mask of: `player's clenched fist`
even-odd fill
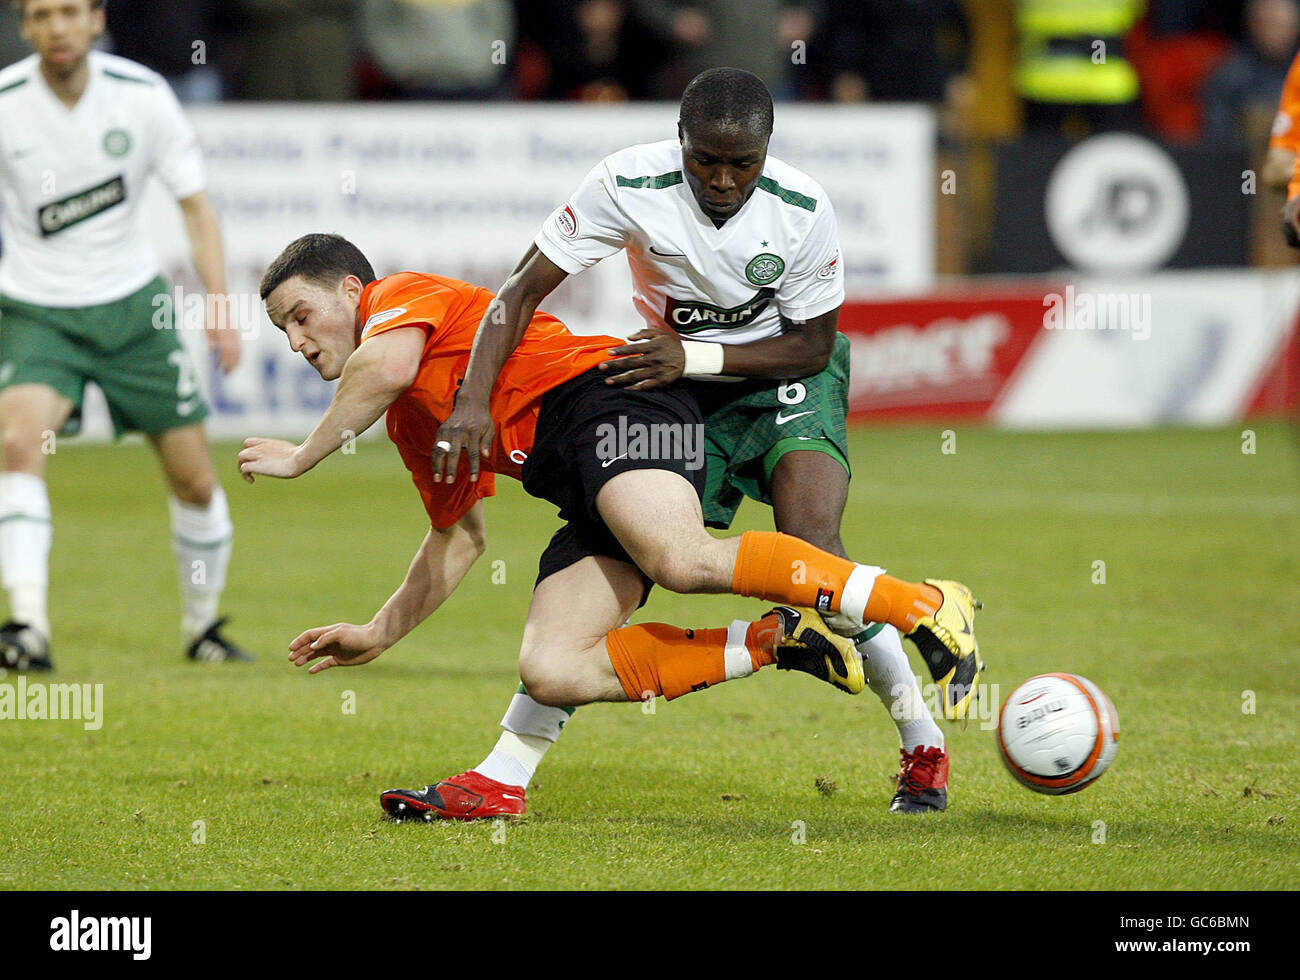
[[[319,660],[309,668],[309,673],[315,673],[337,666],[356,666],[367,663],[376,658],[387,648],[373,626],[361,626],[343,623],[314,628],[305,631],[290,643],[289,659],[296,666],[302,667],[313,660]]]
[[[298,445],[285,440],[251,437],[245,440],[244,447],[238,455],[238,465],[241,474],[247,482],[253,483],[256,474],[280,478],[295,478],[308,469],[302,462]]]

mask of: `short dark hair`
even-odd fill
[[[679,122],[683,130],[693,133],[712,123],[745,128],[757,135],[768,136],[772,133],[774,113],[772,98],[768,88],[758,76],[741,69],[723,67],[709,69],[695,76],[687,86],[681,100]]]
[[[365,286],[376,279],[372,266],[363,253],[348,240],[337,234],[312,233],[302,236],[288,245],[266,270],[260,285],[260,295],[263,301],[283,282],[297,275],[325,285],[333,286],[348,275],[355,275]]]

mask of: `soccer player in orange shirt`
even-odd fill
[[[304,473],[387,411],[387,429],[419,491],[431,524],[401,586],[366,625],[339,623],[305,630],[289,644],[291,661],[312,671],[368,663],[412,630],[450,595],[486,546],[482,499],[493,495],[495,475],[518,477],[528,492],[556,504],[565,523],[544,551],[521,646],[520,675],[534,701],[555,706],[674,697],[752,673],[767,664],[800,669],[856,694],[865,685],[859,653],[822,623],[819,613],[840,614],[858,623],[887,621],[931,655],[956,661],[978,655],[972,624],[976,605],[968,589],[952,581],[905,582],[774,531],[714,539],[705,529],[699,498],[704,485],[701,414],[690,393],[680,386],[640,390],[608,386],[597,367],[622,340],[610,336],[577,337],[549,314],[534,312],[496,379],[489,400],[495,435],[461,473],[433,465],[449,448],[436,439],[467,371],[479,326],[501,310],[490,291],[443,277],[406,272],[378,279],[362,252],[337,235],[307,235],[288,246],[268,269],[260,286],[269,317],[324,379],[341,381],[329,408],[303,444],[250,437],[238,457],[241,474],[294,478]],[[621,627],[644,601],[653,582],[680,593],[726,593],[761,598],[783,604],[756,622],[699,631],[652,623]],[[472,772],[421,790],[387,790],[380,799],[390,814],[456,816],[467,798],[493,793],[503,813],[523,813],[523,795]]]

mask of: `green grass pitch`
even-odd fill
[[[967,581],[986,604],[977,626],[999,700],[1024,677],[1053,669],[1082,673],[1113,697],[1123,726],[1118,759],[1104,779],[1075,797],[1032,795],[1003,772],[990,727],[945,725],[952,762],[949,812],[917,819],[887,815],[898,751],[894,729],[870,691],[854,700],[803,675],[772,671],[656,707],[597,705],[579,709],[529,792],[530,815],[514,824],[390,824],[377,805],[380,790],[434,781],[477,763],[497,738],[497,723],[516,685],[517,644],[539,553],[555,525],[553,509],[506,480],[488,506],[489,550],[445,608],[371,666],[310,676],[286,662],[287,641],[303,628],[342,620],[364,622],[399,582],[424,530],[418,498],[390,445],[369,440],[294,482],[238,482],[229,443],[215,448],[236,522],[236,547],[224,609],[232,615],[231,635],[261,655],[256,665],[191,665],[180,657],[176,590],[158,467],[144,445],[60,446],[49,473],[55,520],[52,605],[58,674],[36,680],[103,684],[103,728],[86,732],[78,721],[0,721],[0,889],[1050,888],[1187,889],[1295,888],[1299,853],[1300,639],[1300,454],[1292,428],[1257,424],[1255,454],[1244,453],[1241,429],[1104,434],[1016,434],[956,426],[956,454],[942,454],[941,425],[853,431],[854,480],[843,532],[850,553],[906,577],[943,576]],[[757,601],[656,593],[640,617],[706,627],[763,611]],[[768,510],[746,503],[738,527],[770,527]]]

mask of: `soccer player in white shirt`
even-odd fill
[[[806,174],[766,154],[774,116],[771,97],[761,80],[746,71],[724,68],[707,70],[692,81],[682,97],[678,139],[623,149],[602,160],[547,222],[498,296],[498,306],[480,331],[455,410],[437,434],[447,448],[435,456],[435,469],[453,479],[463,451],[472,473],[494,434],[486,403],[498,372],[539,302],[566,278],[621,250],[626,253],[633,279],[633,303],[647,325],[605,363],[610,384],[649,389],[689,378],[705,415],[709,474],[703,505],[706,524],[727,528],[743,495],[772,505],[777,529],[844,556],[839,530],[849,482],[846,429],[849,340],[836,330],[844,292],[835,216],[824,190]],[[925,812],[945,809],[948,762],[943,735],[928,711],[895,628],[875,623],[852,637],[863,658],[868,681],[899,729],[903,765],[890,812]],[[517,800],[571,712],[537,703],[521,687],[501,723],[506,732],[476,773],[508,786]],[[947,679],[945,714],[962,718],[975,696],[979,656],[926,663],[936,680]],[[450,817],[496,816],[489,800]],[[453,777],[446,796],[457,798]]]
[[[105,393],[116,432],[144,431],[160,458],[170,492],[172,539],[183,600],[182,645],[194,660],[249,659],[222,635],[218,609],[233,537],[227,504],[208,451],[202,420],[207,415],[192,363],[176,336],[180,318],[154,299],[168,294],[137,213],[148,176],[156,175],[180,205],[198,273],[208,294],[208,341],[227,372],[239,361],[239,339],[235,329],[221,329],[213,299],[225,293],[224,262],[217,216],[206,194],[199,142],[164,79],[142,66],[92,49],[106,22],[101,0],[21,0],[21,32],[36,54],[0,72],[0,431],[4,467],[0,474],[0,580],[9,596],[11,620],[0,628],[0,666],[21,670],[49,669],[48,560],[52,536],[50,503],[44,479],[48,435],[79,419],[85,383],[93,380]]]

